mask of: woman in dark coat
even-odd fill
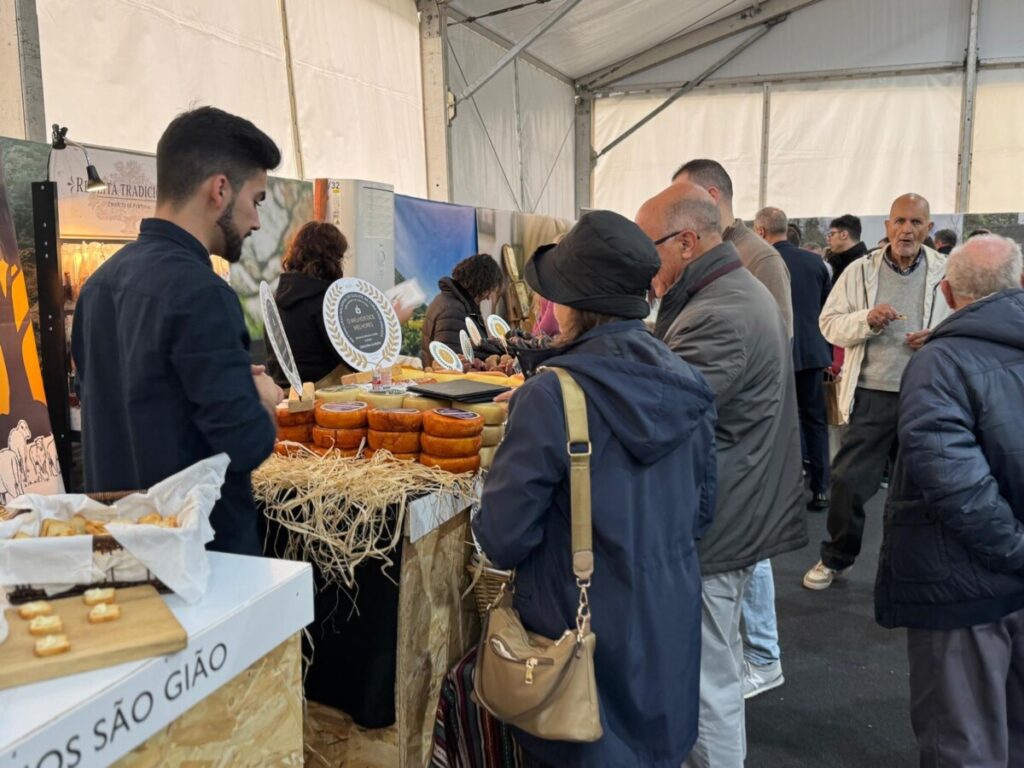
[[[482,333],[486,333],[480,307],[485,300],[493,298],[503,284],[503,274],[497,262],[489,254],[477,254],[460,261],[453,270],[451,277],[443,278],[439,281],[440,292],[433,300],[427,310],[422,329],[422,356],[425,367],[434,362],[428,347],[432,341],[439,341],[459,352],[459,332],[466,329],[466,318],[472,319]]]
[[[615,213],[596,211],[585,214],[559,245],[540,249],[526,267],[526,280],[536,292],[553,302],[562,331],[545,364],[567,369],[585,392],[591,444],[592,521],[595,564],[589,596],[596,639],[595,670],[604,736],[592,743],[547,742],[516,730],[516,739],[535,763],[546,766],[679,768],[697,739],[701,628],[701,580],[695,540],[710,526],[716,491],[715,414],[713,393],[701,374],[648,332],[642,320],[650,311],[644,295],[661,263],[652,242],[636,225]],[[474,529],[480,545],[498,568],[516,568],[514,603],[527,629],[555,639],[575,623],[579,595],[572,570],[569,466],[561,391],[555,374],[541,371],[520,388],[511,400],[507,433],[487,477]]]
[[[316,382],[340,366],[344,366],[344,372],[349,374],[353,370],[343,363],[327,334],[323,317],[323,303],[328,287],[343,276],[342,259],[348,247],[347,239],[335,225],[324,222],[308,222],[296,234],[282,261],[283,270],[274,297],[302,382]],[[290,386],[268,342],[267,371],[278,384],[286,389]]]

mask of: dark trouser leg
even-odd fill
[[[809,475],[811,491],[815,493],[825,493],[828,487],[829,473],[829,450],[823,380],[823,369],[808,369],[795,372],[796,388],[800,425],[809,464]]]
[[[949,631],[908,629],[908,656],[910,671],[911,721],[918,742],[921,768],[942,768],[946,766],[1001,767],[1018,764],[1009,755],[1008,719],[1021,717],[1009,705],[1007,694],[1012,675],[1013,625],[1020,631],[1021,611],[994,623]]]
[[[832,466],[831,490],[827,526],[830,539],[821,543],[821,559],[826,566],[839,570],[852,566],[860,550],[865,517],[864,504],[878,491],[890,449],[897,436],[898,394],[857,388],[853,411],[846,436]]]

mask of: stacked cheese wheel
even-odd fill
[[[396,460],[418,460],[421,447],[421,431],[424,414],[419,410],[412,408],[378,408],[368,411],[368,443],[370,450],[366,454],[367,458],[372,457],[374,452],[386,449]]]
[[[312,431],[314,427],[314,411],[289,412],[287,403],[281,403],[276,407],[277,441],[275,445],[275,452],[282,455],[294,455],[304,453],[303,448],[311,448],[313,443]]]
[[[423,433],[421,437],[421,447],[420,462],[427,466],[435,466],[454,473],[475,472],[480,468],[480,452],[485,421],[483,416],[468,410],[449,408],[440,408],[423,412]]]
[[[316,426],[312,427],[312,437],[319,453],[334,451],[345,457],[356,457],[361,446],[366,441],[369,408],[366,403],[358,401],[329,402],[321,400],[316,403],[314,411]]]
[[[481,469],[490,469],[498,445],[504,437],[505,431],[506,410],[503,406],[492,402],[493,403],[469,404],[462,406],[466,409],[479,414],[484,420],[485,425],[482,434],[482,442],[480,452]]]

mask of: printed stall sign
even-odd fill
[[[344,360],[358,371],[369,371],[394,365],[401,351],[401,327],[393,305],[381,290],[364,280],[353,278],[343,278],[336,281],[329,287],[324,300],[323,311],[327,333],[335,348]]]

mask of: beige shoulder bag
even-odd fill
[[[558,368],[548,368],[558,375],[563,396],[570,462],[573,568],[580,595],[575,629],[567,629],[557,641],[526,630],[512,603],[513,588],[504,586],[487,613],[474,675],[474,687],[477,700],[498,719],[543,739],[579,742],[595,742],[602,734],[594,667],[595,636],[591,630],[588,591],[593,570],[590,473],[590,446],[584,393],[568,372]]]

